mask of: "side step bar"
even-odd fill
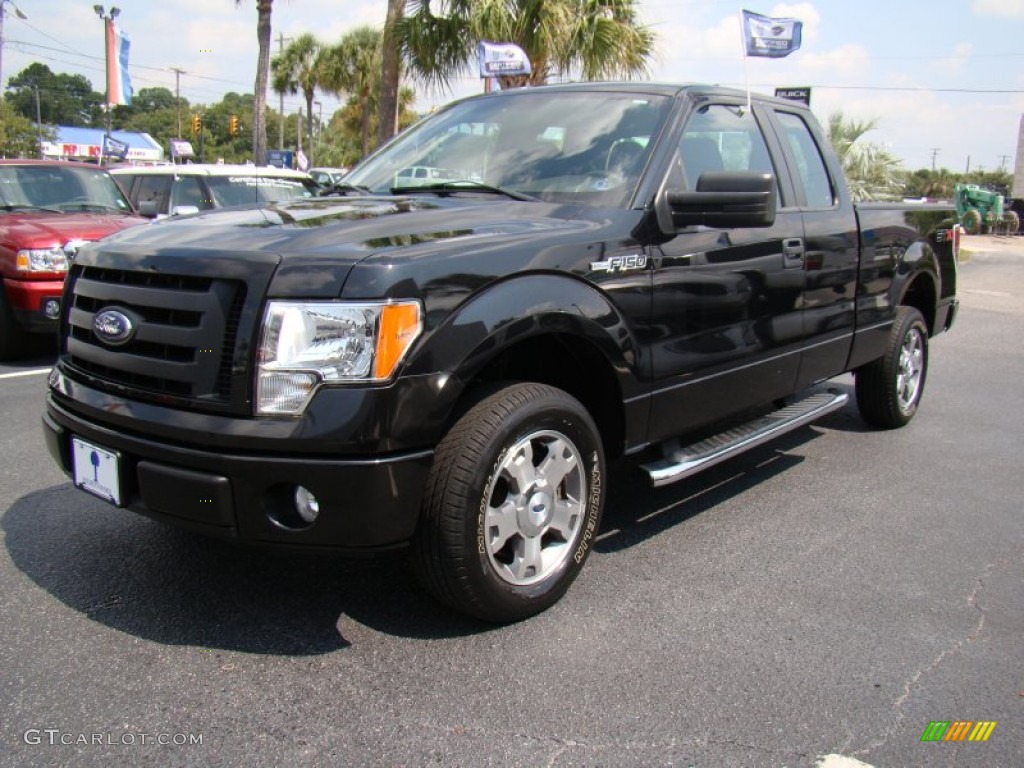
[[[660,487],[684,479],[725,460],[805,425],[827,414],[842,408],[848,401],[848,394],[827,392],[808,396],[801,400],[735,428],[723,432],[689,446],[680,446],[677,440],[665,444],[665,458],[641,465],[654,487]]]

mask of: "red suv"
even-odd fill
[[[82,244],[147,221],[138,216],[107,172],[99,167],[56,161],[0,160],[0,273],[3,283],[0,293],[0,360],[12,359],[22,353],[29,333],[56,333],[63,283],[69,264]]]

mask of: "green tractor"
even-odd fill
[[[991,233],[1012,235],[1017,233],[1020,223],[1019,215],[1013,210],[1004,210],[1004,196],[976,185],[957,184],[954,191],[957,216],[967,234]]]

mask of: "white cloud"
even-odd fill
[[[1024,0],[973,0],[971,9],[974,14],[981,16],[1003,18],[1024,18]]]

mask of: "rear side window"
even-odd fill
[[[823,157],[810,129],[801,117],[791,113],[777,112],[776,115],[782,127],[785,140],[796,162],[797,172],[805,192],[807,208],[829,208],[835,205],[835,192]]]

